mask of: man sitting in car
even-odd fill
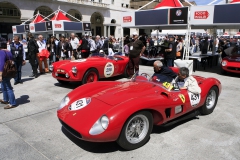
[[[165,82],[170,82],[168,83],[173,82],[171,81],[177,77],[177,74],[170,68],[162,65],[164,64],[160,61],[158,60],[154,62],[154,71],[155,73],[153,74],[152,79],[153,81],[162,82],[162,83]]]
[[[189,69],[185,67],[181,67],[179,70],[178,77],[176,81],[177,81],[178,85],[181,89],[186,89],[191,92],[197,94],[201,93],[201,89],[198,84],[196,79],[192,76],[189,76]]]

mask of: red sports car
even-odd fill
[[[221,69],[221,73],[224,74],[227,72],[237,73],[240,74],[240,54],[238,54],[236,55],[228,56],[224,58],[223,59],[221,65],[222,63]]]
[[[76,81],[74,82],[80,81],[84,84],[87,83],[97,81],[101,78],[107,78],[116,76],[124,74],[126,77],[127,75],[127,66],[129,59],[128,57],[122,56],[114,56],[102,57],[96,56],[94,57],[90,57],[86,59],[70,60],[66,60],[60,61],[53,63],[54,64],[49,67],[52,72],[52,76],[57,79],[59,83],[66,84],[66,83]]]
[[[152,131],[153,125],[166,125],[183,119],[190,116],[195,116],[200,114],[205,115],[212,113],[217,103],[219,95],[221,91],[221,85],[220,81],[214,78],[205,78],[197,76],[194,76],[202,90],[201,94],[194,94],[185,90],[179,89],[178,83],[164,83],[154,82],[147,78],[146,73],[139,76],[135,74],[130,81],[123,82],[115,81],[96,82],[87,84],[79,87],[67,94],[67,96],[63,98],[57,112],[58,117],[64,128],[76,137],[86,141],[101,142],[116,141],[123,148],[127,150],[135,149],[145,144],[148,140]]]

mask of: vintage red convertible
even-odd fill
[[[57,79],[59,83],[65,84],[69,82],[76,82],[81,81],[83,85],[84,84],[86,83],[98,81],[101,78],[107,78],[122,75],[128,76],[127,73],[127,66],[129,59],[128,57],[115,55],[117,56],[108,56],[102,57],[98,56],[90,57],[86,59],[70,60],[66,60],[60,61],[53,63],[54,64],[49,67],[52,72],[52,76]]]
[[[214,78],[206,78],[198,76],[194,76],[197,80],[202,91],[201,94],[195,94],[191,93],[186,90],[180,89],[177,83],[161,83],[152,81],[146,77],[148,77],[146,73],[139,75],[135,74],[130,80],[125,82],[113,81],[96,82],[83,85],[70,92],[62,100],[57,112],[57,115],[63,127],[72,134],[78,138],[86,141],[99,142],[103,142],[116,141],[123,148],[127,150],[135,149],[145,144],[148,140],[152,131],[153,125],[167,125],[191,116],[196,116],[200,114],[205,115],[212,113],[217,103],[222,88],[220,81]]]
[[[228,72],[236,73],[240,74],[240,54],[236,54],[234,55],[225,57],[224,59],[223,57],[221,68],[221,73],[224,74]]]

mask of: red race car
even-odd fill
[[[102,57],[96,56],[94,57],[90,57],[86,59],[72,60],[66,60],[60,61],[53,63],[54,64],[49,67],[52,72],[52,76],[57,79],[59,83],[65,84],[69,82],[74,82],[80,81],[84,84],[86,83],[98,81],[100,77],[101,78],[107,78],[116,76],[124,74],[126,77],[127,75],[127,66],[129,59],[128,57],[122,56],[114,56]]]
[[[224,59],[223,57],[221,68],[221,73],[224,74],[227,72],[237,73],[240,74],[240,54],[236,54],[234,55],[225,57]]]
[[[201,94],[195,94],[191,93],[186,90],[180,89],[177,83],[166,83],[154,82],[147,78],[145,73],[138,76],[135,74],[130,81],[122,82],[113,81],[97,82],[87,84],[79,87],[67,94],[67,96],[63,98],[57,112],[57,115],[63,127],[76,137],[86,141],[99,142],[103,142],[116,141],[123,148],[127,150],[135,149],[145,144],[148,140],[152,131],[153,125],[167,125],[199,114],[206,115],[212,113],[217,103],[219,95],[221,91],[221,85],[220,81],[214,78],[205,78],[197,76],[194,76],[202,90]]]

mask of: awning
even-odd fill
[[[240,0],[232,0],[231,4],[232,3],[240,3]]]
[[[67,16],[66,18],[66,14],[65,16],[59,9],[57,12],[58,13],[55,13],[54,17],[50,20],[63,21],[70,21],[70,20]]]
[[[183,7],[182,3],[178,0],[162,0],[159,4],[154,7],[154,9],[165,8],[179,7]]]
[[[31,23],[34,23],[45,22],[44,18],[38,13],[38,15],[37,13],[34,19]]]

